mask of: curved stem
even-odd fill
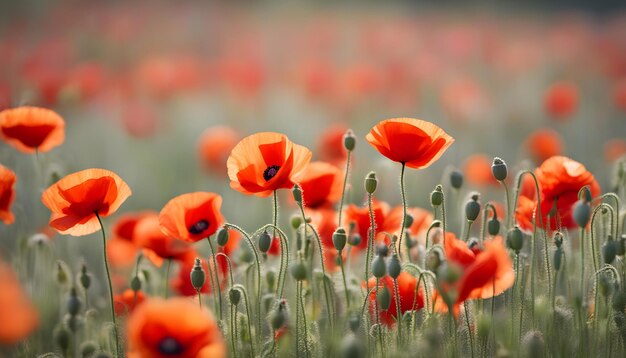
[[[485,204],[482,217],[482,224],[480,230],[480,238],[481,242],[484,241],[487,223],[489,208],[492,212],[493,218],[497,218],[497,214],[496,210],[494,206],[491,202],[489,202]]]
[[[284,286],[287,273],[287,269],[289,264],[289,258],[288,254],[289,248],[288,243],[288,239],[285,233],[281,229],[276,226],[272,224],[266,224],[252,234],[254,236],[267,229],[267,228],[271,228],[277,233],[281,242],[281,260],[279,274],[279,281],[276,290],[277,297],[283,298],[284,293]]]
[[[341,197],[338,215],[338,227],[342,226],[342,216],[346,187],[348,179],[350,164],[351,155],[351,151],[348,151],[347,159],[346,163],[346,167],[343,184]]]
[[[107,279],[109,291],[111,314],[112,319],[115,338],[116,350],[116,355],[121,356],[122,354],[120,348],[119,341],[119,337],[116,319],[114,307],[113,291],[107,257],[107,253],[106,236],[104,227],[101,219],[98,212],[94,212],[100,226],[102,234],[103,246],[103,254],[105,269],[107,275]]]
[[[252,341],[252,336],[250,311],[248,295],[247,296],[247,291],[243,285],[238,284],[233,286],[233,288],[238,290],[243,293],[244,302],[246,310],[247,322],[248,326],[248,330],[250,337],[250,342],[251,356],[253,357],[255,356],[254,349],[254,345]]]

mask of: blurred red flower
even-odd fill
[[[5,110],[0,113],[0,131],[4,140],[9,144],[21,151],[26,153],[47,152],[60,145],[64,142],[65,136],[65,122],[58,114],[51,110],[43,108],[26,106]]]
[[[6,167],[0,164],[0,220],[6,225],[12,224],[15,218],[11,210],[11,206],[15,196],[14,186],[16,179],[15,173]]]

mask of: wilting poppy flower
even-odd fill
[[[149,214],[151,212],[142,212],[138,213],[131,213],[125,214],[118,218],[114,224],[112,230],[112,237],[107,244],[107,257],[111,266],[128,267],[133,265],[139,248],[135,240],[135,229],[137,224],[144,216]]]
[[[198,147],[198,151],[200,159],[204,167],[209,170],[214,171],[218,174],[226,174],[225,169],[228,156],[237,143],[240,138],[239,134],[233,129],[227,126],[217,126],[206,129],[202,134],[199,140]]]
[[[331,205],[337,202],[341,196],[343,181],[343,176],[341,170],[329,163],[316,161],[309,164],[303,172],[299,180],[299,184],[302,190],[302,194],[304,203],[308,208],[319,208],[325,205]]]
[[[226,346],[216,321],[207,310],[198,306],[197,302],[184,298],[175,298],[164,300],[155,298],[147,300],[136,308],[129,318],[127,324],[129,347],[129,355],[135,355],[139,357],[165,358],[175,356],[181,358],[217,358],[226,357]]]
[[[39,319],[37,311],[23,290],[16,275],[8,265],[0,261],[0,318],[0,345],[10,345],[18,343],[28,337],[37,327],[39,323]]]
[[[25,106],[12,109],[8,109],[0,112],[0,133],[5,141],[19,150],[26,153],[43,152],[47,152],[63,143],[65,134],[64,130],[65,122],[58,114],[51,110],[43,108]]]
[[[375,126],[371,130],[366,137],[369,143],[373,146],[383,155],[393,161],[400,162],[411,168],[418,169],[425,168],[437,160],[454,141],[454,139],[433,123],[417,119],[409,118],[395,118],[381,121]]]
[[[0,164],[0,220],[5,224],[12,224],[14,221],[14,216],[10,209],[12,203],[15,197],[15,192],[13,187],[16,180],[16,176],[14,172]]]
[[[184,241],[195,242],[207,238],[216,232],[218,228],[222,225],[224,220],[220,211],[222,200],[221,196],[214,193],[206,192],[195,192],[181,195],[172,199],[164,206],[159,215],[159,221],[163,232],[167,235]]]
[[[114,295],[114,304],[115,314],[119,316],[127,314],[132,313],[134,309],[146,299],[145,294],[140,290],[136,292],[131,289],[126,289],[122,294]]]
[[[475,154],[468,157],[465,161],[463,167],[463,171],[468,182],[474,185],[482,186],[491,185],[498,185],[498,181],[494,177],[492,173],[492,158],[483,154]]]
[[[548,115],[549,115],[556,120],[565,120],[575,112],[578,106],[579,96],[578,88],[575,84],[567,82],[558,82],[549,87],[545,94],[544,103],[545,109]]]
[[[525,146],[526,150],[531,156],[536,163],[540,163],[553,156],[562,154],[564,145],[561,136],[556,132],[550,129],[544,128],[546,129],[540,129],[532,133],[526,138],[524,146]]]
[[[163,259],[177,259],[192,251],[191,245],[184,241],[180,240],[175,237],[166,235],[161,228],[158,214],[149,214],[139,220],[136,225],[134,234],[135,236],[135,243],[140,247],[152,251],[159,258],[153,261],[157,266],[161,265]]]
[[[398,298],[400,305],[400,312],[403,314],[408,311],[414,311],[419,310],[424,307],[424,301],[423,290],[421,285],[416,295],[417,278],[411,275],[407,272],[403,270],[397,278],[398,290]],[[381,323],[387,326],[394,326],[397,319],[397,313],[396,298],[393,280],[389,275],[379,279],[379,291],[385,285],[391,294],[390,307],[386,310],[379,309],[380,319]],[[375,308],[377,303],[376,294],[376,289],[369,295],[369,309],[374,321],[375,319]],[[376,278],[370,278],[366,284],[370,289],[376,286]]]
[[[49,225],[61,233],[76,236],[81,236],[93,233],[100,229],[100,225],[96,216],[105,217],[115,212],[124,201],[131,195],[131,191],[127,184],[116,174],[108,170],[102,169],[86,169],[66,176],[48,188],[42,195],[42,201],[52,212]]]
[[[284,134],[269,132],[263,132],[254,134],[245,138],[236,145],[227,161],[228,173],[231,181],[230,186],[234,189],[245,194],[252,194],[263,197],[271,195],[273,191],[283,188],[292,188],[295,183],[304,170],[311,158],[312,154],[308,149],[292,142]]]

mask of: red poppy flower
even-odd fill
[[[526,138],[524,146],[531,157],[536,163],[540,163],[553,156],[562,154],[564,145],[561,136],[555,131],[545,128],[547,129],[540,129],[532,133]]]
[[[341,124],[330,127],[324,131],[320,137],[317,148],[318,148],[316,153],[319,155],[319,159],[333,164],[337,166],[345,166],[345,162],[347,159],[347,151],[344,146],[344,136],[348,129],[345,125]]]
[[[0,261],[0,318],[0,345],[10,345],[18,343],[28,337],[37,327],[39,323],[39,319],[37,311],[23,290],[16,275],[8,265]]]
[[[155,213],[147,215],[137,222],[135,230],[135,242],[140,247],[152,251],[161,260],[156,260],[159,267],[163,259],[175,259],[183,256],[192,250],[191,245],[186,242],[165,234],[161,229],[159,221],[159,215]]]
[[[433,123],[417,119],[409,118],[396,118],[382,121],[372,128],[366,137],[369,143],[373,146],[383,155],[393,161],[403,163],[410,168],[419,169],[427,167],[437,160],[454,141],[454,139]]]
[[[544,104],[546,112],[555,120],[565,120],[575,112],[578,106],[579,96],[578,88],[575,84],[567,82],[558,82],[549,87],[545,94]]]
[[[174,298],[167,300],[155,299],[147,300],[136,308],[127,321],[129,348],[128,354],[140,357],[165,358],[175,356],[181,358],[221,358],[227,355],[226,346],[217,323],[210,313],[204,308],[200,308],[195,301],[185,298]]]
[[[207,238],[216,232],[218,228],[222,225],[224,220],[220,211],[222,200],[221,196],[214,193],[204,192],[195,192],[181,195],[172,199],[164,206],[159,215],[159,220],[161,228],[166,235],[185,241],[194,242]]]
[[[143,302],[146,298],[145,294],[141,290],[136,292],[131,289],[127,289],[121,294],[115,295],[114,300],[114,304],[115,314],[119,316],[125,315],[133,312],[136,307]]]
[[[393,234],[400,229],[401,221],[401,217],[398,219],[396,215],[389,217],[390,209],[388,204],[380,201],[374,200],[372,204],[372,208],[374,213],[374,221],[376,225],[376,232],[375,243],[388,241],[385,233]],[[346,208],[345,215],[345,219],[344,228],[350,227],[350,223],[354,223],[356,233],[360,234],[361,240],[359,245],[354,246],[352,251],[355,252],[367,248],[369,236],[370,221],[369,210],[368,206],[358,207],[355,205],[351,205]]]
[[[50,209],[52,213],[49,225],[61,233],[76,236],[82,236],[98,231],[100,227],[96,214],[101,217],[105,217],[115,212],[126,199],[131,195],[131,191],[127,184],[116,174],[108,170],[102,169],[86,169],[66,176],[48,188],[42,195],[42,202]]]
[[[198,147],[199,156],[204,167],[219,174],[226,174],[224,168],[225,168],[228,156],[237,143],[240,138],[239,134],[232,128],[225,126],[217,126],[206,129],[202,134],[199,140]]]
[[[141,212],[139,213],[130,213],[122,215],[113,225],[112,233],[112,237],[107,244],[107,257],[110,264],[114,266],[125,267],[133,266],[139,248],[135,241],[135,229],[137,224],[144,216],[149,214],[151,212]]]
[[[318,208],[331,205],[335,203],[340,199],[342,191],[343,179],[342,172],[338,168],[331,164],[324,162],[311,162],[303,172],[299,180],[299,184],[302,190],[303,200],[305,204],[308,208]]]
[[[17,107],[19,108],[9,109],[0,112],[0,133],[5,141],[19,150],[26,153],[43,152],[49,151],[63,143],[65,134],[64,130],[65,122],[58,114],[51,110],[43,108],[33,107]]]
[[[424,301],[423,290],[421,284],[416,297],[417,278],[404,271],[397,277],[398,291],[398,297],[400,305],[400,312],[403,314],[408,311],[416,311],[424,308]],[[380,320],[382,324],[390,327],[394,325],[397,320],[397,313],[396,298],[393,280],[389,275],[379,279],[379,290],[386,286],[391,294],[391,304],[387,310],[379,309]],[[375,319],[375,308],[377,303],[376,294],[376,289],[369,295],[369,309],[374,321]],[[376,278],[370,278],[366,285],[371,288],[376,286]]]
[[[16,180],[16,176],[14,172],[0,164],[0,219],[3,223],[8,225],[14,223],[14,216],[10,209],[10,208],[15,197],[15,192],[13,187]]]
[[[285,135],[279,133],[263,132],[246,137],[236,145],[227,161],[228,173],[231,181],[230,186],[234,189],[245,194],[252,194],[263,197],[269,196],[275,190],[283,188],[292,188],[294,184],[303,171],[310,160],[312,153],[306,148],[291,142]]]

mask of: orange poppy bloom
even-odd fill
[[[140,213],[131,213],[122,215],[113,225],[112,233],[112,237],[107,244],[107,257],[111,266],[128,267],[133,265],[139,248],[135,240],[135,229],[138,223],[144,216],[149,214],[151,212],[142,212]]]
[[[311,225],[315,228],[319,235],[323,247],[329,249],[329,251],[336,251],[332,240],[332,236],[336,228],[337,222],[337,213],[335,210],[328,208],[320,208],[322,209],[310,210],[306,210],[306,215],[311,218]]]
[[[137,222],[134,233],[136,245],[153,252],[157,257],[152,260],[157,266],[161,265],[163,259],[176,259],[181,257],[193,250],[190,244],[186,242],[165,234],[161,229],[159,219],[159,215],[155,213],[151,213],[146,215]]]
[[[115,295],[114,300],[114,307],[116,315],[121,316],[127,314],[132,313],[137,306],[147,299],[145,295],[140,289],[136,294],[132,289],[127,289],[121,294]]]
[[[325,162],[320,162],[316,161],[309,164],[303,172],[299,180],[299,184],[302,190],[303,201],[308,208],[319,208],[323,206],[329,206],[337,202],[341,196],[343,181],[342,171],[333,165]]]
[[[131,191],[127,184],[116,174],[108,170],[102,169],[86,169],[66,176],[48,188],[42,195],[42,201],[52,212],[49,225],[62,234],[68,234],[74,236],[82,236],[98,231],[100,227],[96,214],[101,217],[105,217],[115,212],[126,199],[131,195]]]
[[[221,358],[227,355],[226,346],[217,323],[211,314],[205,309],[198,306],[197,302],[184,298],[173,298],[165,300],[155,298],[147,300],[135,309],[127,321],[127,328],[129,344],[129,356],[160,358],[175,357],[184,358]]]
[[[374,214],[374,220],[376,227],[376,232],[375,243],[384,242],[388,239],[384,233],[385,232],[392,234],[399,230],[401,225],[401,217],[401,213],[398,219],[397,215],[389,217],[390,208],[387,203],[381,201],[373,200],[372,207]],[[368,206],[358,207],[352,204],[346,208],[344,228],[350,228],[350,223],[354,223],[356,233],[360,234],[361,240],[359,245],[354,246],[352,251],[356,252],[367,248],[369,236],[370,219]]]
[[[227,174],[224,170],[228,156],[237,143],[240,138],[239,134],[233,129],[227,126],[217,126],[206,129],[202,134],[199,140],[198,147],[198,151],[200,159],[204,167],[219,174]]]
[[[544,128],[545,129],[540,129],[532,133],[526,138],[524,146],[527,151],[535,162],[536,163],[540,163],[553,156],[562,154],[564,146],[561,136],[556,132],[550,129]]]
[[[411,275],[407,272],[403,270],[397,278],[399,302],[400,306],[400,312],[403,314],[408,311],[416,311],[424,308],[424,301],[423,290],[421,285],[416,298],[416,294],[417,278]],[[379,290],[385,285],[391,294],[390,307],[386,310],[379,309],[380,320],[382,324],[390,327],[396,324],[397,316],[397,312],[396,299],[393,280],[389,275],[379,279]],[[377,303],[376,290],[369,295],[369,309],[374,321],[375,319],[375,308]],[[376,278],[372,277],[367,281],[367,286],[371,288],[376,287]]]
[[[219,227],[223,224],[224,220],[220,211],[222,200],[221,196],[214,193],[206,192],[195,192],[181,195],[172,199],[164,206],[159,215],[159,221],[161,226],[161,230],[167,235],[188,242],[195,242],[207,238],[216,232]]]
[[[0,112],[0,133],[5,141],[19,150],[26,153],[43,152],[49,151],[63,143],[65,134],[64,130],[65,126],[65,122],[58,114],[51,110],[43,108],[25,106],[6,110]]]
[[[498,181],[493,177],[492,170],[492,158],[483,154],[475,154],[468,157],[465,161],[463,167],[463,171],[468,182],[474,185],[482,186],[493,185],[499,185]]]
[[[13,213],[9,210],[15,197],[15,192],[13,187],[16,180],[16,176],[14,172],[4,166],[0,164],[0,219],[3,223],[8,225],[13,223],[15,219]]]
[[[269,132],[263,132],[254,134],[245,138],[236,145],[227,161],[228,173],[231,181],[230,186],[234,189],[245,194],[252,194],[263,197],[271,195],[273,191],[283,188],[292,188],[297,179],[301,175],[311,158],[312,154],[308,149],[292,142],[284,134]]]
[[[545,109],[548,115],[550,115],[553,119],[562,121],[567,119],[577,110],[579,99],[579,93],[578,88],[575,84],[567,82],[558,82],[549,87],[545,94],[544,103]]]
[[[383,155],[393,161],[403,163],[410,168],[419,169],[427,167],[437,160],[455,140],[440,128],[434,124],[426,121],[410,118],[396,118],[381,121],[375,126],[371,130],[366,137],[369,143],[373,146]]]
[[[0,318],[0,345],[10,345],[18,343],[28,337],[37,327],[39,323],[39,319],[37,311],[23,290],[17,277],[10,266],[0,261]]]

